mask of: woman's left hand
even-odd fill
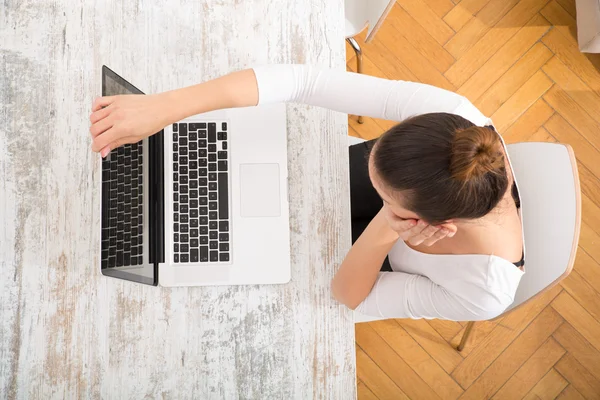
[[[438,226],[434,226],[427,224],[424,220],[408,219],[402,219],[397,217],[388,207],[384,206],[384,214],[391,229],[398,233],[399,237],[406,242],[414,246],[422,244],[426,246],[430,246],[442,239],[454,236],[454,232],[442,225]]]

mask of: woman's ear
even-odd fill
[[[447,221],[444,223],[439,225],[439,226],[444,228],[450,231],[450,232],[448,235],[448,237],[453,237],[456,233],[458,229],[458,228],[454,222],[455,221],[449,220],[451,221]]]

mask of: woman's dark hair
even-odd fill
[[[480,127],[457,115],[442,113],[431,113],[413,117],[404,121],[387,131],[376,143],[371,154],[376,173],[386,186],[390,189],[402,192],[403,206],[417,214],[430,224],[439,224],[451,219],[474,219],[482,217],[495,208],[502,198],[508,187],[508,178],[505,166],[503,147],[497,133],[490,127]]]

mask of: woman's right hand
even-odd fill
[[[90,132],[93,140],[92,150],[100,153],[102,157],[106,157],[110,151],[129,143],[136,143],[158,132],[170,123],[167,110],[170,108],[165,94],[156,94],[154,95],[124,95],[100,97],[94,101],[90,118],[91,123]]]
[[[414,246],[422,244],[429,246],[444,238],[454,236],[454,232],[442,225],[438,226],[434,226],[427,224],[424,220],[408,219],[402,219],[397,217],[385,204],[383,207],[386,219],[391,228],[398,234],[400,239]]]

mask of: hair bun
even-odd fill
[[[452,150],[450,162],[450,170],[453,178],[465,182],[476,179],[489,173],[497,174],[501,172],[505,166],[504,156],[502,149],[502,145],[497,133],[492,129],[484,127],[473,126],[469,128],[455,132],[452,145]]]

